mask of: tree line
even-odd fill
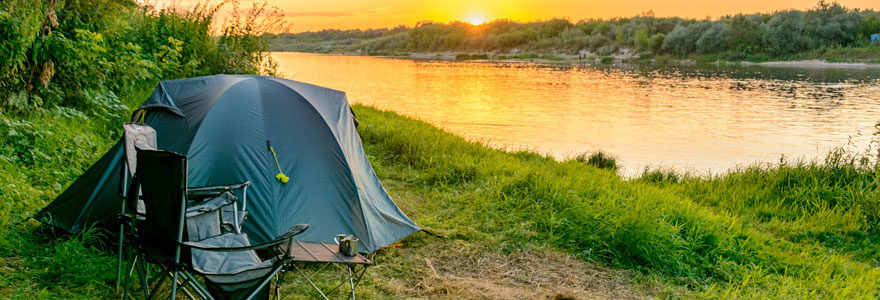
[[[721,54],[731,60],[744,59],[752,55],[782,56],[814,49],[869,45],[871,34],[880,33],[880,12],[847,8],[835,2],[830,3],[823,0],[809,10],[789,10],[765,13],[728,15],[715,20],[686,19],[677,17],[655,17],[651,11],[634,17],[605,19],[589,19],[572,22],[565,18],[523,23],[506,20],[499,20],[479,25],[460,22],[445,23],[421,22],[412,27],[400,26],[394,28],[361,30],[326,30],[293,34],[274,35],[269,49],[274,51],[331,52],[358,52],[366,54],[388,54],[412,52],[443,52],[450,51],[507,53],[514,52],[547,52],[578,54],[586,51],[598,55],[610,55],[627,51],[642,55],[664,54],[682,57],[697,54]]]

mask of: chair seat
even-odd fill
[[[274,258],[264,261],[261,260],[254,251],[219,252],[206,250],[192,249],[192,266],[195,271],[203,275],[209,280],[216,283],[235,283],[260,278],[265,276],[271,272],[276,259]],[[197,243],[202,246],[223,248],[236,247],[243,247],[251,245],[246,234],[228,233],[203,240]]]

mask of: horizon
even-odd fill
[[[690,19],[717,19],[727,15],[763,13],[785,10],[805,10],[815,7],[819,0],[766,1],[746,0],[733,3],[719,3],[703,1],[673,0],[649,1],[645,0],[605,1],[548,0],[544,1],[530,0],[492,0],[488,1],[442,0],[432,0],[415,3],[399,0],[379,0],[350,3],[339,0],[296,2],[277,0],[267,0],[269,5],[277,8],[283,13],[285,21],[290,24],[285,33],[311,32],[325,30],[365,30],[403,26],[412,27],[421,22],[448,23],[458,21],[475,24],[504,19],[519,22],[530,22],[554,19],[566,19],[574,22],[587,19],[606,19],[630,17],[652,12],[655,17],[680,17]],[[835,1],[850,9],[880,9],[880,1],[872,0]],[[203,0],[154,0],[160,5],[190,6]],[[247,8],[253,0],[242,0],[242,8]]]

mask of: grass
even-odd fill
[[[839,47],[818,49],[806,53],[805,56],[810,59],[822,59],[831,62],[855,62],[876,63],[880,63],[880,45],[866,45],[868,46],[852,47]]]
[[[864,46],[836,47],[827,47],[791,54],[772,56],[762,53],[749,53],[732,50],[730,50],[716,54],[699,54],[691,55],[690,58],[697,63],[712,63],[718,61],[722,61],[739,62],[744,61],[756,63],[775,61],[823,60],[829,62],[868,63],[880,63],[880,45],[868,45]]]
[[[657,274],[689,289],[706,295],[756,297],[767,293],[805,297],[814,294],[836,297],[872,297],[876,295],[878,272],[876,263],[852,258],[848,253],[837,254],[821,243],[809,240],[792,240],[761,224],[752,215],[708,205],[708,195],[731,202],[723,195],[732,194],[741,199],[762,203],[774,200],[767,194],[786,192],[782,197],[802,200],[782,203],[779,210],[807,211],[811,196],[834,196],[822,194],[807,194],[797,190],[812,187],[816,178],[835,175],[836,167],[813,166],[830,170],[774,190],[764,189],[760,177],[777,174],[774,168],[753,168],[750,174],[759,178],[754,181],[727,186],[722,189],[710,189],[718,178],[689,181],[709,195],[685,194],[682,186],[637,180],[625,182],[610,171],[584,165],[576,160],[561,162],[526,152],[508,153],[490,149],[478,144],[468,143],[425,124],[411,121],[399,125],[400,116],[359,107],[356,111],[364,120],[362,135],[373,163],[382,166],[380,175],[405,172],[416,189],[423,189],[432,201],[426,215],[447,212],[439,218],[415,218],[426,226],[467,232],[469,238],[479,240],[481,234],[501,235],[500,250],[514,252],[545,247],[564,250],[578,258],[651,274]],[[837,206],[836,210],[821,210],[828,221],[843,217],[862,225],[854,227],[852,222],[823,224],[835,233],[871,232],[876,221]],[[873,179],[875,172],[842,165],[844,172],[857,173]],[[841,182],[846,186],[859,186],[857,182]],[[871,189],[862,189],[867,196],[876,193]],[[812,224],[798,227],[806,231]],[[728,178],[742,176],[736,172]]]
[[[505,152],[446,133],[428,124],[364,106],[355,106],[365,150],[376,172],[401,208],[420,225],[450,237],[443,240],[416,233],[397,246],[382,250],[361,291],[364,298],[407,297],[475,298],[501,294],[512,297],[565,297],[580,290],[565,290],[564,286],[578,286],[598,297],[631,297],[646,296],[700,298],[874,298],[880,296],[880,270],[878,266],[878,168],[850,153],[834,152],[823,162],[785,162],[741,168],[723,176],[697,177],[658,171],[648,172],[636,180],[623,180],[615,174],[614,160],[606,154],[592,154],[562,162],[529,152]],[[49,110],[21,119],[1,115],[0,129],[6,136],[0,143],[0,206],[0,298],[111,298],[116,262],[100,228],[70,237],[47,231],[34,222],[17,223],[48,203],[105,151],[119,135],[111,130],[120,120],[94,120],[60,110]],[[604,280],[599,283],[572,279],[565,273],[586,272]],[[330,286],[334,272],[319,275],[319,285]],[[284,288],[293,294],[305,292],[292,281]],[[534,285],[555,283],[561,288],[541,290]],[[146,95],[125,100],[130,108]],[[611,289],[625,294],[601,294]]]
[[[537,60],[557,61],[561,61],[565,59],[559,56],[549,53],[526,53],[524,54],[497,55],[496,55],[491,58],[499,60],[532,60],[539,59]]]

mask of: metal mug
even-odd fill
[[[338,251],[341,253],[345,253],[345,247],[347,247],[348,246],[346,242],[345,242],[348,237],[348,235],[342,234],[338,234],[334,237],[334,241],[338,244]]]
[[[342,234],[336,234],[334,238],[334,241],[338,244],[340,244],[341,241],[345,239],[348,235]]]
[[[340,252],[347,256],[351,257],[356,256],[358,252],[357,253],[359,239],[356,237],[352,236],[348,236],[347,238],[340,243],[340,246],[345,245],[344,247],[341,247]]]

